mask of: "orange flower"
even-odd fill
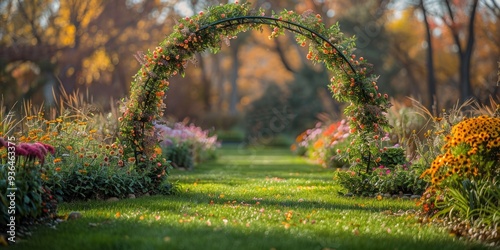
[[[322,139],[321,138],[319,139],[315,142],[313,146],[315,150],[316,149],[319,149],[323,147],[324,143]]]
[[[59,167],[58,167],[54,169],[56,170],[54,171],[58,172],[62,169]]]
[[[62,159],[60,158],[55,158],[53,162],[54,163],[58,163],[62,161]]]
[[[154,153],[158,155],[161,155],[162,153],[162,149],[159,147],[155,147],[154,149]]]

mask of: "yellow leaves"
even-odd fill
[[[70,24],[71,25],[68,25],[61,30],[61,32],[59,40],[62,46],[73,46],[74,44],[75,38],[76,28],[74,25]]]
[[[83,60],[83,66],[86,78],[85,81],[86,84],[90,84],[94,81],[99,79],[101,77],[101,73],[105,71],[109,72],[113,70],[114,66],[109,56],[104,48],[97,49],[92,55]]]
[[[63,26],[68,23],[72,22],[72,18],[76,16],[76,22],[78,22],[80,27],[85,28],[87,27],[91,20],[95,18],[102,12],[103,8],[101,0],[91,0],[87,1],[61,1],[59,9],[59,16],[55,19],[55,24],[59,26]]]

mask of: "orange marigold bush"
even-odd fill
[[[485,116],[478,116],[480,117],[465,119],[452,128],[450,135],[446,136],[445,141],[446,142],[442,149],[444,153],[437,156],[431,165],[431,167],[424,172],[421,177],[425,177],[430,176],[432,185],[439,185],[448,178],[452,176],[457,176],[463,178],[487,178],[491,176],[495,176],[499,174],[499,168],[498,159],[500,159],[500,118]],[[489,162],[495,162],[496,160],[497,164],[483,164]]]

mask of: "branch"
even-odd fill
[[[463,53],[462,47],[460,41],[459,35],[454,24],[456,24],[449,0],[445,0],[445,5],[451,20],[451,23],[445,21],[443,16],[442,18],[444,22],[449,28],[452,34],[452,36],[458,48],[458,52],[461,57]]]
[[[468,38],[466,46],[466,52],[464,52],[468,54],[471,53],[473,47],[474,41],[474,23],[476,12],[476,11],[478,4],[478,0],[474,0],[470,15],[468,31]]]
[[[274,39],[275,41],[276,46],[275,48],[285,68],[289,71],[293,73],[296,73],[296,70],[293,69],[289,63],[287,59],[280,43],[278,39]]]
[[[37,32],[34,20],[29,17],[21,1],[19,0],[18,1],[18,6],[21,13],[24,18],[26,18],[26,19],[30,25],[32,33],[32,34],[35,38],[37,41],[37,43],[41,44],[42,42],[42,41],[38,33]],[[32,8],[34,13],[35,9],[35,8]]]
[[[500,5],[495,1],[483,1],[483,4],[498,18],[496,19],[500,19]]]

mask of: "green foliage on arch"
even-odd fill
[[[323,62],[332,74],[330,87],[334,97],[338,100],[349,104],[344,112],[349,118],[351,132],[356,135],[351,147],[345,154],[353,164],[364,164],[367,168],[377,161],[377,157],[380,153],[376,142],[389,126],[384,114],[390,105],[387,96],[378,92],[377,76],[373,75],[371,65],[362,57],[354,55],[355,39],[346,37],[337,25],[326,28],[320,16],[309,11],[301,14],[285,10],[277,14],[273,13],[271,17],[266,17],[263,9],[252,9],[249,3],[240,4],[236,3],[210,7],[205,11],[193,16],[180,19],[173,32],[154,49],[137,56],[142,65],[131,84],[131,93],[121,120],[121,139],[138,162],[145,161],[153,154],[152,150],[157,142],[155,135],[153,122],[163,116],[165,92],[169,89],[169,77],[179,74],[184,75],[184,69],[195,54],[208,49],[215,53],[219,51],[222,44],[242,32],[250,30],[263,30],[264,25],[270,26],[272,33],[268,36],[271,39],[283,34],[286,29],[295,33],[297,44],[309,47],[307,58],[314,62]]]

